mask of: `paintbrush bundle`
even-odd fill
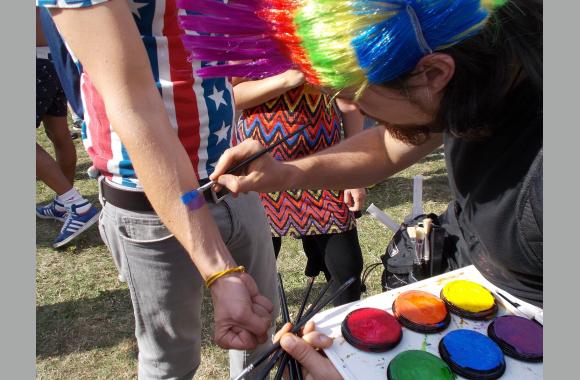
[[[319,312],[343,293],[347,288],[353,284],[356,278],[352,277],[344,283],[329,296],[323,300],[326,293],[333,283],[332,279],[328,281],[317,298],[306,311],[302,317],[302,311],[306,304],[311,291],[313,280],[310,280],[307,286],[304,299],[296,321],[290,332],[294,334],[299,333],[306,323]],[[243,370],[234,380],[239,380],[259,366],[266,362],[263,367],[258,377],[259,379],[268,378],[271,370],[284,354],[279,342],[274,344],[262,355]],[[283,286],[279,285],[279,294],[281,298],[281,304],[287,306],[282,311],[284,318],[289,320],[286,298]],[[291,376],[296,376],[295,379],[301,379],[301,372],[300,368],[297,364],[295,367],[296,371],[290,371]],[[279,279],[281,285],[281,276]],[[268,358],[271,358],[267,363]]]

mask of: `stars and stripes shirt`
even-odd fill
[[[197,68],[211,64],[210,62],[188,61],[188,53],[183,46],[180,37],[181,32],[177,16],[185,11],[176,9],[175,0],[127,0],[139,30],[151,64],[152,72],[168,114],[171,125],[176,132],[190,159],[199,180],[206,178],[213,172],[215,164],[221,155],[232,143],[232,126],[234,122],[233,95],[230,83],[224,78],[201,79],[194,74]],[[130,158],[118,135],[114,132],[106,115],[103,101],[92,84],[89,76],[84,72],[81,76],[81,92],[85,116],[85,124],[82,135],[84,145],[95,166],[104,175],[118,185],[140,189]],[[109,0],[36,0],[37,6],[68,8],[95,6]]]

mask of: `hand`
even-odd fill
[[[229,169],[253,154],[265,148],[257,140],[247,139],[238,145],[228,149],[221,156],[210,179],[216,182],[215,191],[220,191],[222,186],[227,188],[236,196],[238,193],[251,191],[264,192],[283,190],[285,175],[284,170],[286,165],[274,159],[267,153],[245,166],[240,173],[232,174],[223,174]]]
[[[275,341],[280,340],[282,348],[302,365],[304,378],[306,380],[340,380],[342,377],[332,363],[324,356],[316,350],[331,347],[333,340],[325,335],[315,331],[315,326],[313,322],[308,322],[303,329],[303,334],[302,338],[290,333],[292,325],[288,323],[276,334]]]
[[[285,82],[285,88],[290,89],[297,87],[305,83],[305,78],[304,73],[300,71],[295,69],[290,69],[279,75],[281,75],[284,78]]]
[[[236,273],[219,278],[210,287],[214,309],[214,336],[216,344],[225,349],[236,349],[240,350],[253,349],[260,343],[264,343],[268,339],[267,332],[272,322],[272,314],[273,306],[269,299],[259,293],[256,283],[250,275],[245,273]]]
[[[359,189],[348,189],[344,191],[344,200],[345,204],[349,207],[349,210],[354,212],[357,211],[361,211],[364,205],[366,197],[366,191],[363,187]]]

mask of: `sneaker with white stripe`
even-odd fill
[[[69,213],[59,234],[53,242],[53,247],[58,248],[66,244],[72,240],[95,223],[98,219],[101,210],[91,205],[89,210],[81,214],[77,213],[75,209],[87,206],[88,202],[77,205],[72,205]]]
[[[60,208],[64,208],[64,205],[59,202],[55,199],[52,202],[44,206],[36,207],[36,214],[38,218],[45,219],[52,219],[64,222],[66,218],[67,214],[66,210],[60,211],[57,210],[56,206],[59,206]]]

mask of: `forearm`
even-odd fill
[[[295,87],[288,79],[285,73],[274,76],[258,80],[254,80],[242,81],[234,85],[233,89],[234,95],[234,99],[236,110],[241,110],[257,106],[277,97],[283,94],[289,90]]]
[[[155,85],[148,58],[126,1],[118,0],[85,9],[55,11],[54,20],[61,34],[82,63],[92,82],[103,99],[109,120],[128,152],[138,177],[148,197],[159,216],[188,252],[202,275],[206,277],[234,263],[225,246],[206,206],[192,213],[180,202],[180,195],[198,186],[192,165],[175,132],[171,127],[160,95]]]
[[[170,129],[165,111],[158,99],[159,95],[154,87],[149,96],[143,95],[149,90],[134,88],[141,95],[131,94],[119,97],[128,101],[112,98],[106,104],[111,124],[123,142],[130,156],[138,178],[156,212],[164,223],[174,234],[188,253],[204,278],[216,272],[236,265],[225,246],[218,229],[207,206],[191,212],[181,203],[180,195],[199,187],[191,162],[177,136]],[[150,128],[152,124],[159,128]]]
[[[282,188],[327,188],[344,189],[364,187],[379,182],[412,165],[441,145],[443,138],[439,135],[434,135],[420,146],[410,146],[393,138],[383,126],[378,126],[360,133],[330,148],[299,160],[284,162],[283,172],[280,176],[284,180]]]

